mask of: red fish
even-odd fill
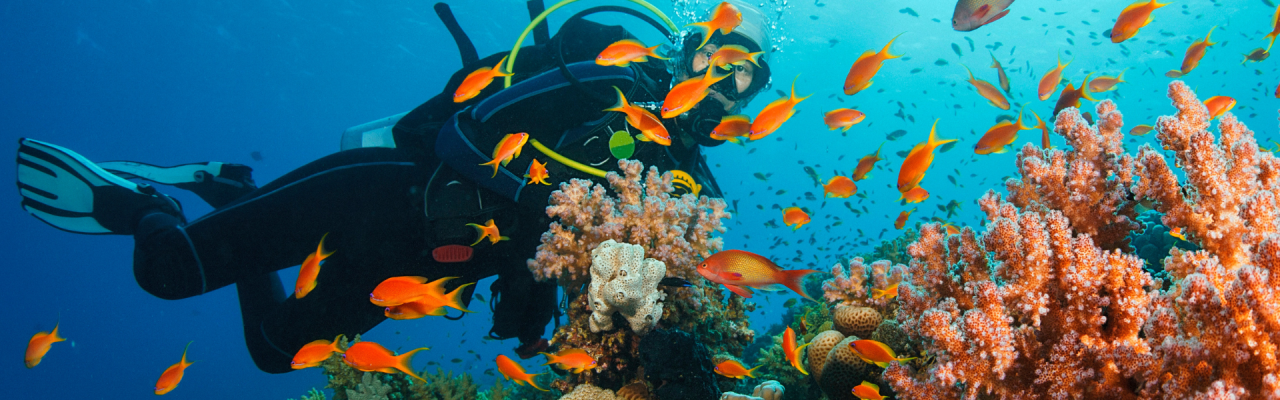
[[[866,51],[856,60],[846,78],[844,86],[844,93],[847,95],[852,95],[857,93],[870,87],[873,82],[871,80],[881,67],[884,61],[902,57],[903,55],[893,55],[889,53],[890,47],[900,34],[892,39],[884,46],[880,52]]]
[[[804,375],[808,375],[808,372],[803,368],[800,357],[801,351],[811,343],[807,343],[798,347],[796,345],[797,341],[795,331],[788,326],[784,332],[782,344],[785,358],[791,363],[791,365]]]
[[[883,146],[883,142],[882,144],[875,153],[862,157],[859,161],[851,177],[851,180],[858,181],[869,178],[868,174],[873,168],[876,162],[883,159],[878,155]]]
[[[720,123],[712,131],[709,136],[713,139],[720,140],[728,140],[733,138],[749,136],[751,127],[751,121],[749,117],[745,115],[730,115],[722,118]]]
[[[899,230],[903,229],[903,228],[911,213],[916,210],[914,207],[913,209],[900,212],[900,215],[896,219],[894,224],[895,228]]]
[[[493,154],[493,160],[479,165],[489,165],[493,166],[493,177],[495,177],[500,164],[505,167],[512,159],[519,157],[522,148],[529,139],[528,133],[519,133],[507,134],[495,147]]]
[[[1198,40],[1192,43],[1187,50],[1183,61],[1179,70],[1171,70],[1164,75],[1170,78],[1179,78],[1189,73],[1197,67],[1200,61],[1206,53],[1208,47],[1217,44],[1210,41],[1211,34],[1216,27],[1214,25],[1204,39]]]
[[[342,351],[338,346],[343,335],[339,334],[333,341],[322,339],[308,343],[297,351],[291,362],[291,368],[295,370],[319,366],[322,362],[326,360],[334,353],[342,353]]]
[[[711,255],[696,267],[699,274],[712,282],[722,284],[732,292],[746,298],[751,298],[753,293],[752,288],[769,291],[783,290],[783,287],[788,288],[807,299],[817,302],[803,291],[801,282],[805,276],[819,271],[809,269],[795,270],[784,270],[765,257],[750,252],[739,250],[726,250]]]
[[[1094,79],[1089,85],[1089,89],[1091,92],[1098,93],[1115,90],[1115,86],[1121,83],[1126,83],[1123,79],[1124,73],[1127,69],[1126,67],[1117,77],[1103,76]]]
[[[1267,50],[1269,52],[1273,45],[1278,35],[1280,35],[1280,7],[1278,7],[1272,18],[1273,22],[1273,30],[1268,34],[1264,36],[1264,39],[1271,39]]]
[[[395,320],[417,319],[427,316],[442,316],[447,314],[445,307],[453,308],[463,312],[469,313],[474,312],[463,307],[462,300],[464,288],[474,284],[474,282],[461,285],[450,292],[444,294],[442,289],[437,291],[434,289],[426,295],[412,301],[397,305],[385,307],[383,315]]]
[[[743,63],[749,62],[759,67],[759,58],[765,53],[762,51],[751,53],[747,48],[737,45],[725,45],[718,48],[709,58],[715,66],[725,69],[732,69],[732,65],[739,65]]]
[[[1169,235],[1183,241],[1187,240],[1182,232],[1181,227],[1176,227],[1170,230]]]
[[[968,32],[996,21],[1009,14],[1008,8],[1015,0],[958,0],[953,14],[952,25],[955,31]]]
[[[638,41],[633,39],[622,39],[608,46],[599,54],[595,60],[596,64],[604,66],[614,66],[625,67],[629,66],[631,62],[643,62],[648,61],[648,57],[653,57],[662,60],[668,59],[657,55],[656,50],[659,46],[646,47]]]
[[[878,299],[884,298],[891,299],[898,297],[898,288],[900,283],[895,283],[882,290],[880,289],[872,289],[873,294],[872,299]],[[947,225],[947,230],[948,234],[956,234],[951,232],[955,230],[954,226]]]
[[[348,365],[358,370],[368,372],[379,372],[393,374],[398,371],[425,382],[423,378],[414,373],[410,364],[411,359],[417,352],[430,349],[425,347],[412,350],[398,356],[378,343],[367,341],[362,341],[352,344],[342,355],[344,362]]]
[[[689,24],[685,26],[697,26],[704,30],[702,42],[694,49],[699,49],[704,46],[715,31],[719,30],[722,35],[726,35],[733,31],[742,21],[742,14],[736,7],[728,2],[722,2],[716,8],[708,21]]]
[[[177,363],[172,365],[165,370],[160,377],[155,385],[154,389],[155,395],[163,395],[175,389],[183,378],[186,368],[193,364],[186,359],[187,351],[191,343],[190,341],[184,350],[181,360]]]
[[[505,56],[493,67],[483,67],[467,75],[454,93],[453,102],[458,103],[464,102],[478,96],[482,90],[490,84],[494,78],[511,76],[513,74],[503,72],[502,67],[506,58]]]
[[[324,241],[328,233],[325,233],[322,237],[318,246],[316,252],[308,255],[302,264],[299,272],[299,276],[295,285],[295,298],[302,299],[312,290],[316,287],[316,280],[321,267],[320,262],[335,253],[331,251],[326,253],[324,250]]]
[[[998,61],[994,56],[994,54],[989,52],[992,58],[993,64],[989,67],[992,68],[997,69],[998,73],[1000,87],[1002,88],[1005,93],[1010,93],[1010,82],[1007,76],[1005,71],[1001,65]]]
[[[934,158],[933,150],[937,147],[958,140],[956,139],[940,140],[936,139],[936,127],[939,120],[935,120],[927,142],[922,142],[913,147],[904,160],[899,172],[897,186],[900,193],[904,193],[919,185]]]
[[[795,113],[794,107],[800,102],[813,95],[809,95],[798,99],[795,94],[795,82],[798,78],[798,75],[793,81],[789,98],[775,100],[763,108],[752,123],[749,139],[754,140],[758,140],[774,132]]]
[[[1140,28],[1144,27],[1152,21],[1151,14],[1154,10],[1168,5],[1170,3],[1160,4],[1155,0],[1145,1],[1140,1],[1130,5],[1123,10],[1117,19],[1111,31],[1111,41],[1114,43],[1120,43],[1134,36]]]
[[[399,276],[386,279],[377,286],[370,295],[371,302],[375,305],[385,307],[395,306],[415,301],[425,296],[434,295],[439,296],[444,294],[444,283],[457,277],[445,277],[429,282],[426,277],[416,276]]]
[[[829,128],[829,130],[842,129],[842,132],[849,130],[852,126],[857,124],[865,119],[865,114],[861,111],[853,109],[843,108],[830,111],[824,114],[824,122]]]
[[[1138,125],[1131,129],[1129,133],[1136,136],[1141,136],[1151,132],[1154,128],[1152,125]]]
[[[640,131],[644,138],[652,142],[668,147],[671,143],[671,138],[666,128],[659,119],[647,110],[629,103],[621,91],[615,86],[614,88],[618,95],[618,102],[612,107],[603,111],[615,111],[625,113],[628,124]]]
[[[1060,83],[1062,74],[1064,68],[1070,65],[1073,60],[1068,62],[1067,64],[1062,64],[1060,58],[1060,54],[1058,55],[1057,67],[1047,72],[1042,78],[1039,83],[1037,92],[1040,100],[1047,100],[1055,92],[1057,87]]]
[[[974,147],[976,154],[984,155],[994,153],[1001,154],[1006,152],[1008,147],[1017,139],[1018,132],[1022,130],[1033,129],[1022,124],[1022,113],[1020,112],[1016,122],[1002,121],[987,130]]]
[[[1205,100],[1204,103],[1208,110],[1211,118],[1210,120],[1215,119],[1233,108],[1237,101],[1232,98],[1227,96],[1214,96]]]
[[[989,102],[992,106],[1005,110],[1010,109],[1010,104],[1000,90],[990,83],[976,78],[968,67],[964,66],[970,77],[968,81],[980,95]]]
[[[505,236],[501,236],[499,230],[496,226],[493,219],[489,219],[484,226],[482,225],[471,223],[465,225],[475,228],[478,234],[478,239],[470,245],[473,246],[488,238],[492,245],[504,240],[509,240],[509,238]]]
[[[68,339],[58,336],[58,324],[51,332],[39,332],[33,335],[30,340],[24,358],[25,364],[27,368],[33,368],[39,364],[50,349],[52,344],[58,342],[66,341]]]
[[[747,370],[740,362],[730,359],[717,364],[714,368],[714,372],[723,376],[736,379],[741,379],[745,377],[755,378],[754,374],[755,370],[759,369],[762,365]]]
[[[1045,122],[1033,111],[1033,115],[1037,121],[1037,125],[1031,128],[1034,129],[1040,129],[1042,132],[1042,147],[1047,149],[1052,147],[1050,139],[1050,130],[1047,126]]]
[[[919,186],[917,186],[900,195],[899,201],[905,201],[906,204],[917,203],[927,200],[929,196],[929,192]]]
[[[900,362],[908,361],[917,358],[913,357],[901,358],[896,356],[893,350],[883,343],[873,340],[856,340],[849,344],[855,354],[868,363],[873,363],[883,368],[887,367],[889,362],[895,361]]]
[[[852,394],[853,394],[860,399],[865,400],[884,400],[886,397],[880,394],[878,386],[864,380],[860,385],[856,386],[852,389]]]
[[[1079,108],[1081,105],[1081,99],[1092,101],[1098,101],[1089,95],[1088,88],[1091,74],[1086,76],[1083,82],[1078,89],[1069,83],[1065,89],[1061,92],[1054,109],[1053,115],[1056,117],[1060,111],[1068,107],[1074,107]],[[1091,117],[1085,115],[1085,118],[1091,120]]]
[[[783,221],[786,226],[793,226],[793,231],[797,230],[802,226],[810,222],[810,217],[805,211],[798,207],[789,207],[783,210]]]
[[[838,175],[831,178],[824,186],[824,197],[847,198],[855,194],[857,190],[857,186],[850,178]]]
[[[716,77],[713,73],[717,68],[708,68],[704,76],[686,80],[677,84],[666,94],[661,110],[661,118],[673,118],[693,108],[707,96],[707,90],[716,83],[733,74],[727,74]]]
[[[581,349],[574,348],[562,350],[556,354],[541,352],[539,354],[546,356],[548,360],[544,365],[558,364],[561,369],[569,370],[575,373],[581,373],[588,369],[596,368],[597,364],[597,360],[588,353]]]
[[[526,384],[540,391],[548,391],[537,386],[534,382],[533,378],[539,374],[529,374],[517,363],[506,356],[499,354],[495,361],[499,371],[505,378],[521,385]]]
[[[545,180],[549,178],[545,163],[540,163],[536,158],[531,161],[528,173],[523,176],[529,179],[529,184],[536,184],[549,185],[551,184]]]

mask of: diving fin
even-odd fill
[[[258,188],[251,176],[252,168],[246,165],[217,162],[205,162],[185,164],[169,167],[163,167],[132,161],[112,161],[97,164],[108,172],[126,179],[141,179],[172,186],[191,191],[212,206],[219,208]]]
[[[56,228],[74,233],[93,234],[132,234],[141,218],[153,212],[163,212],[182,218],[181,206],[176,200],[158,192],[149,185],[134,183],[112,174],[69,149],[28,138],[22,138],[19,142],[17,165],[19,193],[23,198],[21,205],[28,213]]]

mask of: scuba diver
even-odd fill
[[[348,129],[343,135],[342,150],[300,167],[263,186],[255,186],[249,166],[212,162],[163,167],[128,161],[95,163],[64,147],[27,138],[19,140],[18,182],[24,210],[50,225],[73,233],[132,235],[135,240],[133,267],[138,285],[162,299],[184,299],[236,284],[247,347],[257,367],[272,374],[291,371],[290,360],[304,344],[318,339],[366,332],[387,318],[368,296],[381,281],[394,276],[457,277],[446,284],[447,291],[497,275],[491,289],[492,339],[519,338],[518,355],[527,359],[548,348],[543,333],[559,311],[555,281],[536,282],[527,264],[551,221],[544,210],[555,185],[530,184],[523,176],[534,158],[542,162],[554,182],[586,178],[605,185],[604,174],[626,157],[663,170],[685,170],[711,197],[722,197],[699,148],[723,143],[708,136],[723,116],[736,113],[769,84],[768,52],[771,47],[767,17],[753,6],[733,0],[743,16],[741,24],[728,35],[717,32],[699,49],[704,31],[684,33],[669,60],[653,60],[622,67],[597,65],[593,59],[611,43],[635,37],[625,29],[583,19],[601,11],[633,15],[670,37],[677,28],[661,14],[664,24],[637,10],[614,6],[593,7],[570,17],[552,38],[544,22],[530,27],[535,44],[518,49],[481,58],[442,2],[435,9],[458,44],[464,67],[449,79],[442,92],[409,112]],[[704,75],[715,48],[731,44],[765,52],[756,65],[734,66],[696,107],[675,118],[662,120],[672,139],[670,146],[640,140],[629,155],[609,146],[616,132],[630,132],[624,113],[604,111],[618,101],[615,86],[634,104],[657,111],[670,88],[681,80]],[[287,295],[276,271],[300,264],[323,239],[323,249],[333,252],[320,269],[315,288],[303,298]],[[497,79],[471,100],[455,103],[452,95],[469,72],[497,64],[505,56],[510,63],[511,81]],[[489,152],[507,133],[528,132],[530,149],[494,173]],[[190,190],[216,209],[188,222],[179,203],[146,182]],[[478,232],[466,224],[483,224],[491,218],[509,240],[470,246]],[[529,1],[535,24],[545,17],[540,0]],[[476,285],[468,285],[462,294],[468,304]]]

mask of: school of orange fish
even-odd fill
[[[619,89],[617,105],[603,111],[624,112],[628,124],[640,132],[636,139],[669,147],[672,139],[660,120],[673,118],[691,109],[706,97],[711,86],[731,74],[717,75],[718,70],[749,62],[757,65],[762,52],[751,53],[741,46],[723,46],[711,55],[706,74],[677,83],[665,97],[659,118],[646,109],[630,104]],[[709,256],[696,269],[705,278],[749,299],[756,290],[789,289],[812,301],[800,288],[801,279],[816,270],[784,270],[768,258],[742,250],[726,250]],[[460,304],[463,285],[446,294],[444,286],[453,276],[428,282],[424,277],[406,276],[387,278],[370,293],[370,302],[385,308],[385,315],[393,320],[445,315],[445,307],[471,313]],[[341,335],[333,340],[319,339],[300,348],[292,362],[293,369],[313,368],[336,354],[344,362],[357,370],[405,374],[421,380],[412,370],[409,360],[424,347],[398,355],[375,342],[361,341],[340,349]],[[761,139],[775,132],[796,113],[795,107],[809,96],[797,97],[793,81],[790,95],[769,103],[753,119],[746,115],[725,116],[710,137],[739,143]],[[935,149],[958,140],[937,138],[937,119],[926,139],[907,152],[898,171],[897,187],[903,204],[920,203],[930,196],[920,184],[933,161]],[[1015,121],[1002,120],[986,131],[974,146],[975,154],[1004,153],[1022,130],[1041,129],[1043,147],[1050,147],[1048,126],[1033,110],[1037,126],[1024,126],[1022,111]],[[952,23],[957,31],[971,31],[1006,16],[1014,0],[958,0]],[[885,61],[904,56],[889,53],[897,35],[878,51],[867,50],[853,62],[842,89],[847,96],[867,90]],[[1123,43],[1153,21],[1153,12],[1169,4],[1146,0],[1134,3],[1121,10],[1109,35],[1112,43]],[[1078,88],[1069,82],[1058,95],[1053,115],[1068,107],[1078,107],[1094,93],[1107,92],[1124,82],[1123,71],[1116,76],[1085,77]],[[659,46],[648,47],[629,38],[606,47],[595,60],[598,65],[623,67],[652,58],[667,60],[656,52]],[[857,194],[857,181],[865,180],[881,157],[880,150],[860,158],[850,177],[836,175],[823,184],[824,197],[846,198]],[[454,102],[463,103],[478,96],[495,78],[513,75],[505,57],[493,67],[483,67],[467,75],[454,94]],[[993,55],[993,66],[999,77],[999,87],[976,77],[968,67],[968,84],[993,107],[1009,111],[1010,84],[1003,68]],[[690,25],[704,30],[702,48],[715,30],[728,35],[742,22],[741,13],[731,3],[719,3],[708,20]],[[303,260],[294,294],[299,299],[318,288],[316,280],[323,260],[334,253],[325,251],[323,236],[315,252]],[[493,150],[491,161],[481,164],[497,170],[519,156],[530,135],[522,132],[505,135]],[[543,353],[548,363],[577,374],[596,366],[596,358],[581,349],[565,349],[555,354]],[[867,362],[883,366],[912,359],[898,357],[887,345],[873,340],[851,342],[852,351]],[[65,341],[56,327],[50,332],[40,332],[31,337],[24,360],[28,369],[37,366],[55,343]],[[1195,70],[1211,45],[1212,27],[1204,38],[1191,43],[1179,68],[1166,73],[1167,78],[1180,78]],[[823,122],[832,130],[846,131],[868,117],[857,109],[840,108],[823,113]],[[189,363],[185,348],[181,360],[163,371],[154,388],[158,396],[177,388]],[[498,371],[507,379],[542,390],[520,364],[502,354],[495,361]],[[1036,91],[1039,101],[1049,100],[1060,85],[1065,64],[1060,59],[1039,81]],[[785,356],[795,369],[807,375],[799,354],[806,345],[796,347],[796,334],[789,326],[782,337]],[[754,377],[755,370],[730,359],[715,366],[715,373],[732,378]],[[1269,45],[1246,54],[1246,61],[1263,61],[1280,32],[1280,7],[1272,20]],[[783,208],[783,223],[797,230],[810,222],[810,215],[802,207]],[[473,246],[487,239],[493,244],[505,239],[492,219],[485,224],[466,224],[477,229],[478,237]],[[1213,119],[1230,110],[1237,102],[1229,96],[1214,96],[1203,101]],[[524,176],[533,183],[550,185],[545,165],[535,159]],[[865,381],[852,390],[861,399],[882,399],[877,386]],[[893,226],[902,230],[914,209],[901,211]],[[872,294],[876,299],[897,297],[896,285]],[[1149,125],[1138,125],[1129,134],[1142,136],[1154,129]],[[945,224],[948,233],[959,232],[955,225]],[[1179,237],[1182,233],[1176,228],[1169,234]],[[1280,99],[1280,85],[1274,95]]]

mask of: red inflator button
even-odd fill
[[[449,263],[468,262],[473,256],[473,248],[462,245],[452,244],[435,248],[432,252],[433,259],[438,262],[445,263]]]

